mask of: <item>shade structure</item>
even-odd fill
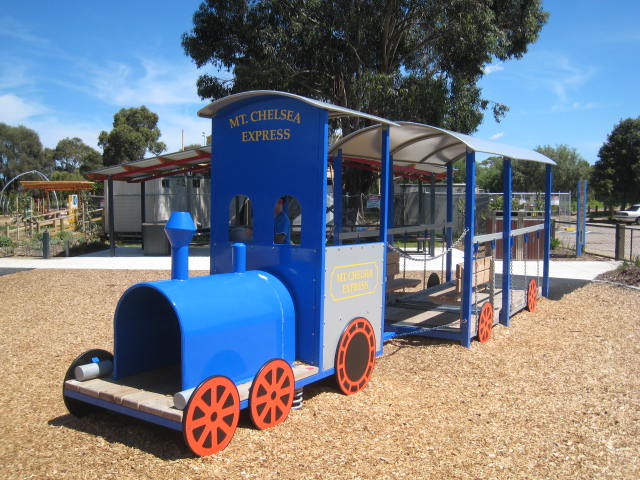
[[[163,177],[187,173],[194,173],[208,170],[210,166],[211,146],[203,146],[197,148],[189,149],[167,154],[160,155],[132,162],[124,163],[91,171],[84,175],[90,179],[98,181],[107,180],[110,176],[113,180],[136,183]]]
[[[390,153],[393,159],[394,168],[410,173],[421,174],[446,175],[446,165],[463,158],[467,151],[479,152],[497,155],[516,160],[526,160],[555,165],[554,161],[537,152],[530,150],[494,142],[424,124],[400,121],[393,125],[385,125],[379,124],[364,128],[346,136],[330,147],[330,155],[336,155],[340,149],[344,158],[357,162],[379,167],[381,155],[380,149],[382,130],[388,127],[390,132]]]

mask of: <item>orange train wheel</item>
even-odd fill
[[[183,413],[183,434],[187,445],[197,456],[207,456],[217,453],[225,448],[231,440],[236,430],[240,414],[240,402],[237,387],[229,378],[222,376],[213,376],[202,382],[193,393]]]
[[[276,426],[284,421],[290,412],[293,401],[295,382],[294,376],[291,366],[285,361],[281,359],[275,359],[266,363],[255,377],[251,387],[249,401],[251,418],[256,427],[261,430]]]
[[[527,297],[527,308],[530,312],[535,313],[536,309],[537,301],[537,296],[538,292],[536,280],[535,279],[531,279],[528,286]]]
[[[493,306],[491,302],[487,302],[481,307],[480,315],[478,321],[478,332],[477,337],[480,343],[485,343],[490,340],[492,331],[494,316],[494,311]]]
[[[371,378],[376,358],[376,341],[373,327],[367,319],[361,317],[353,320],[348,324],[340,339],[337,350],[335,362],[336,375],[338,386],[342,392],[348,395],[354,394],[364,389]]]

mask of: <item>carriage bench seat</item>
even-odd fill
[[[456,265],[456,277],[453,281],[441,284],[428,294],[428,300],[434,303],[443,304],[455,304],[460,302],[463,290],[463,279],[464,273],[463,264],[461,263]],[[476,259],[473,263],[472,288],[483,289],[487,287],[491,279],[491,256]]]

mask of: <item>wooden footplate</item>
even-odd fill
[[[64,382],[64,388],[76,392],[111,403],[160,417],[175,422],[182,422],[183,411],[174,407],[173,394],[177,392],[175,388],[169,389],[167,384],[163,384],[162,377],[167,378],[166,370],[146,373],[127,378],[120,382],[107,378],[99,378],[82,382],[74,379]],[[294,377],[296,381],[309,377],[318,373],[320,368],[305,364],[298,364],[293,366]],[[252,382],[247,382],[237,386],[241,402],[248,399]]]

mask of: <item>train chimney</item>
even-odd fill
[[[242,273],[246,271],[246,245],[243,243],[234,243],[232,246],[232,257],[234,272],[238,273]]]
[[[184,280],[188,279],[188,266],[189,250],[188,246],[196,230],[193,220],[189,212],[173,212],[165,227],[165,232],[171,245],[172,255],[172,271],[171,278],[174,280]]]

